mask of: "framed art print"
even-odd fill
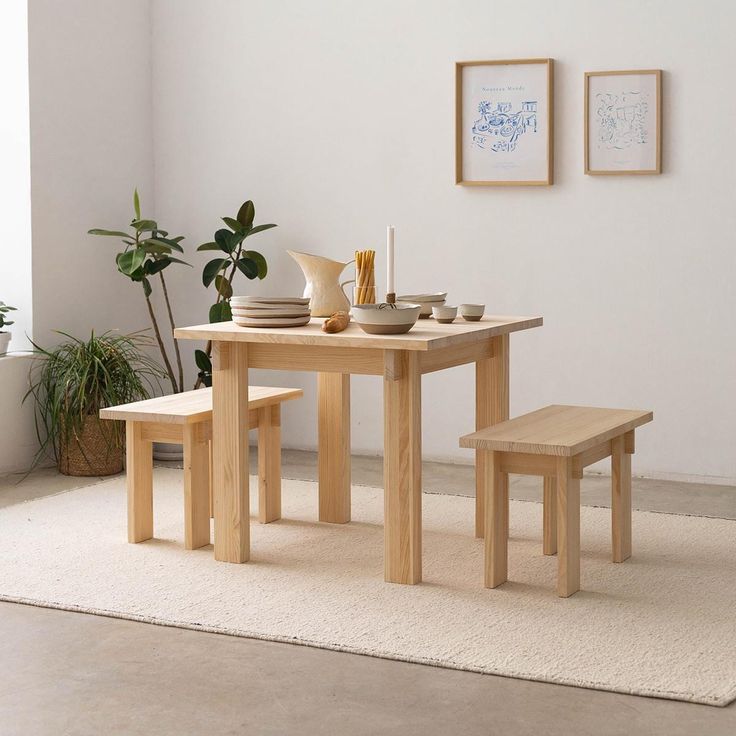
[[[456,63],[456,183],[462,185],[487,186],[520,185],[551,185],[553,181],[553,59],[525,59],[501,61],[472,61]]]
[[[585,72],[585,174],[596,175],[639,174],[661,174],[661,130],[662,126],[661,85],[661,70],[637,70],[631,71]]]

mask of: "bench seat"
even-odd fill
[[[484,496],[485,546],[485,586],[493,589],[507,580],[508,511],[508,474],[536,475],[544,477],[544,554],[558,554],[558,594],[566,598],[580,589],[579,559],[580,551],[580,481],[585,467],[608,457],[612,463],[612,557],[614,562],[624,562],[631,554],[631,455],[635,450],[635,429],[653,420],[652,411],[553,405],[492,426],[462,437],[459,445],[489,453],[480,489]]]
[[[128,504],[128,542],[136,543],[153,538],[152,442],[183,444],[184,477],[185,548],[194,549],[210,544],[210,519],[212,515],[211,474],[212,410],[212,393],[210,387],[103,409],[99,412],[102,419],[126,421],[126,461]],[[259,505],[259,522],[267,523],[281,518],[281,470],[280,407],[282,402],[299,398],[304,394],[301,389],[249,386],[248,427],[243,430],[258,429]]]

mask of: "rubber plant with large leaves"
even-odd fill
[[[174,393],[178,393],[184,390],[183,367],[178,342],[173,336],[175,324],[164,273],[165,269],[175,263],[189,265],[172,254],[184,252],[181,243],[183,236],[169,237],[169,233],[160,227],[156,221],[142,218],[139,195],[136,189],[133,196],[134,217],[130,224],[130,232],[93,228],[87,232],[92,235],[120,238],[125,245],[124,250],[116,255],[117,270],[133,282],[141,284],[156,340]],[[151,299],[153,291],[152,280],[157,278],[162,290],[175,354],[176,370],[174,370]]]
[[[276,226],[275,224],[254,225],[255,207],[252,201],[248,200],[242,204],[235,218],[229,217],[221,218],[228,227],[219,229],[214,233],[214,240],[198,246],[198,251],[217,251],[222,255],[207,262],[203,269],[202,280],[205,287],[215,286],[216,298],[209,310],[209,319],[210,323],[232,320],[230,300],[233,294],[233,280],[237,274],[241,273],[250,280],[266,278],[268,269],[266,259],[260,252],[246,248],[245,239]],[[199,372],[197,385],[211,385],[211,342],[208,342],[205,350],[195,350],[195,359]]]

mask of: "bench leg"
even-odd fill
[[[258,518],[260,523],[268,523],[281,518],[281,434],[280,405],[276,405],[263,407],[258,410],[258,463],[259,485],[259,505]]]
[[[191,550],[208,545],[210,541],[209,466],[209,442],[200,439],[197,424],[185,424],[183,428],[184,499],[185,513],[185,548]]]
[[[209,475],[208,479],[209,483],[209,510],[210,518],[214,518],[213,486],[213,447],[211,439],[208,443],[208,461]]]
[[[631,455],[626,452],[624,437],[618,437],[612,441],[612,558],[613,562],[623,562],[631,556],[632,535],[631,530],[632,519],[631,504]]]
[[[573,477],[572,459],[561,457],[557,459],[556,488],[557,492],[558,562],[558,571],[557,594],[562,597],[568,597],[580,589],[580,480]]]
[[[501,452],[486,452],[485,461],[482,465],[484,472],[483,483],[484,505],[485,587],[494,588],[507,581],[508,535],[508,475],[500,470]]]
[[[152,463],[152,443],[142,439],[142,423],[134,421],[126,421],[126,451],[128,539],[129,543],[137,543],[153,538]]]
[[[555,555],[557,552],[557,512],[556,483],[554,477],[544,477],[543,498],[543,555]]]

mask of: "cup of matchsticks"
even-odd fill
[[[355,251],[356,276],[355,281],[356,285],[353,290],[353,305],[370,304],[376,304],[375,269],[375,250]]]

